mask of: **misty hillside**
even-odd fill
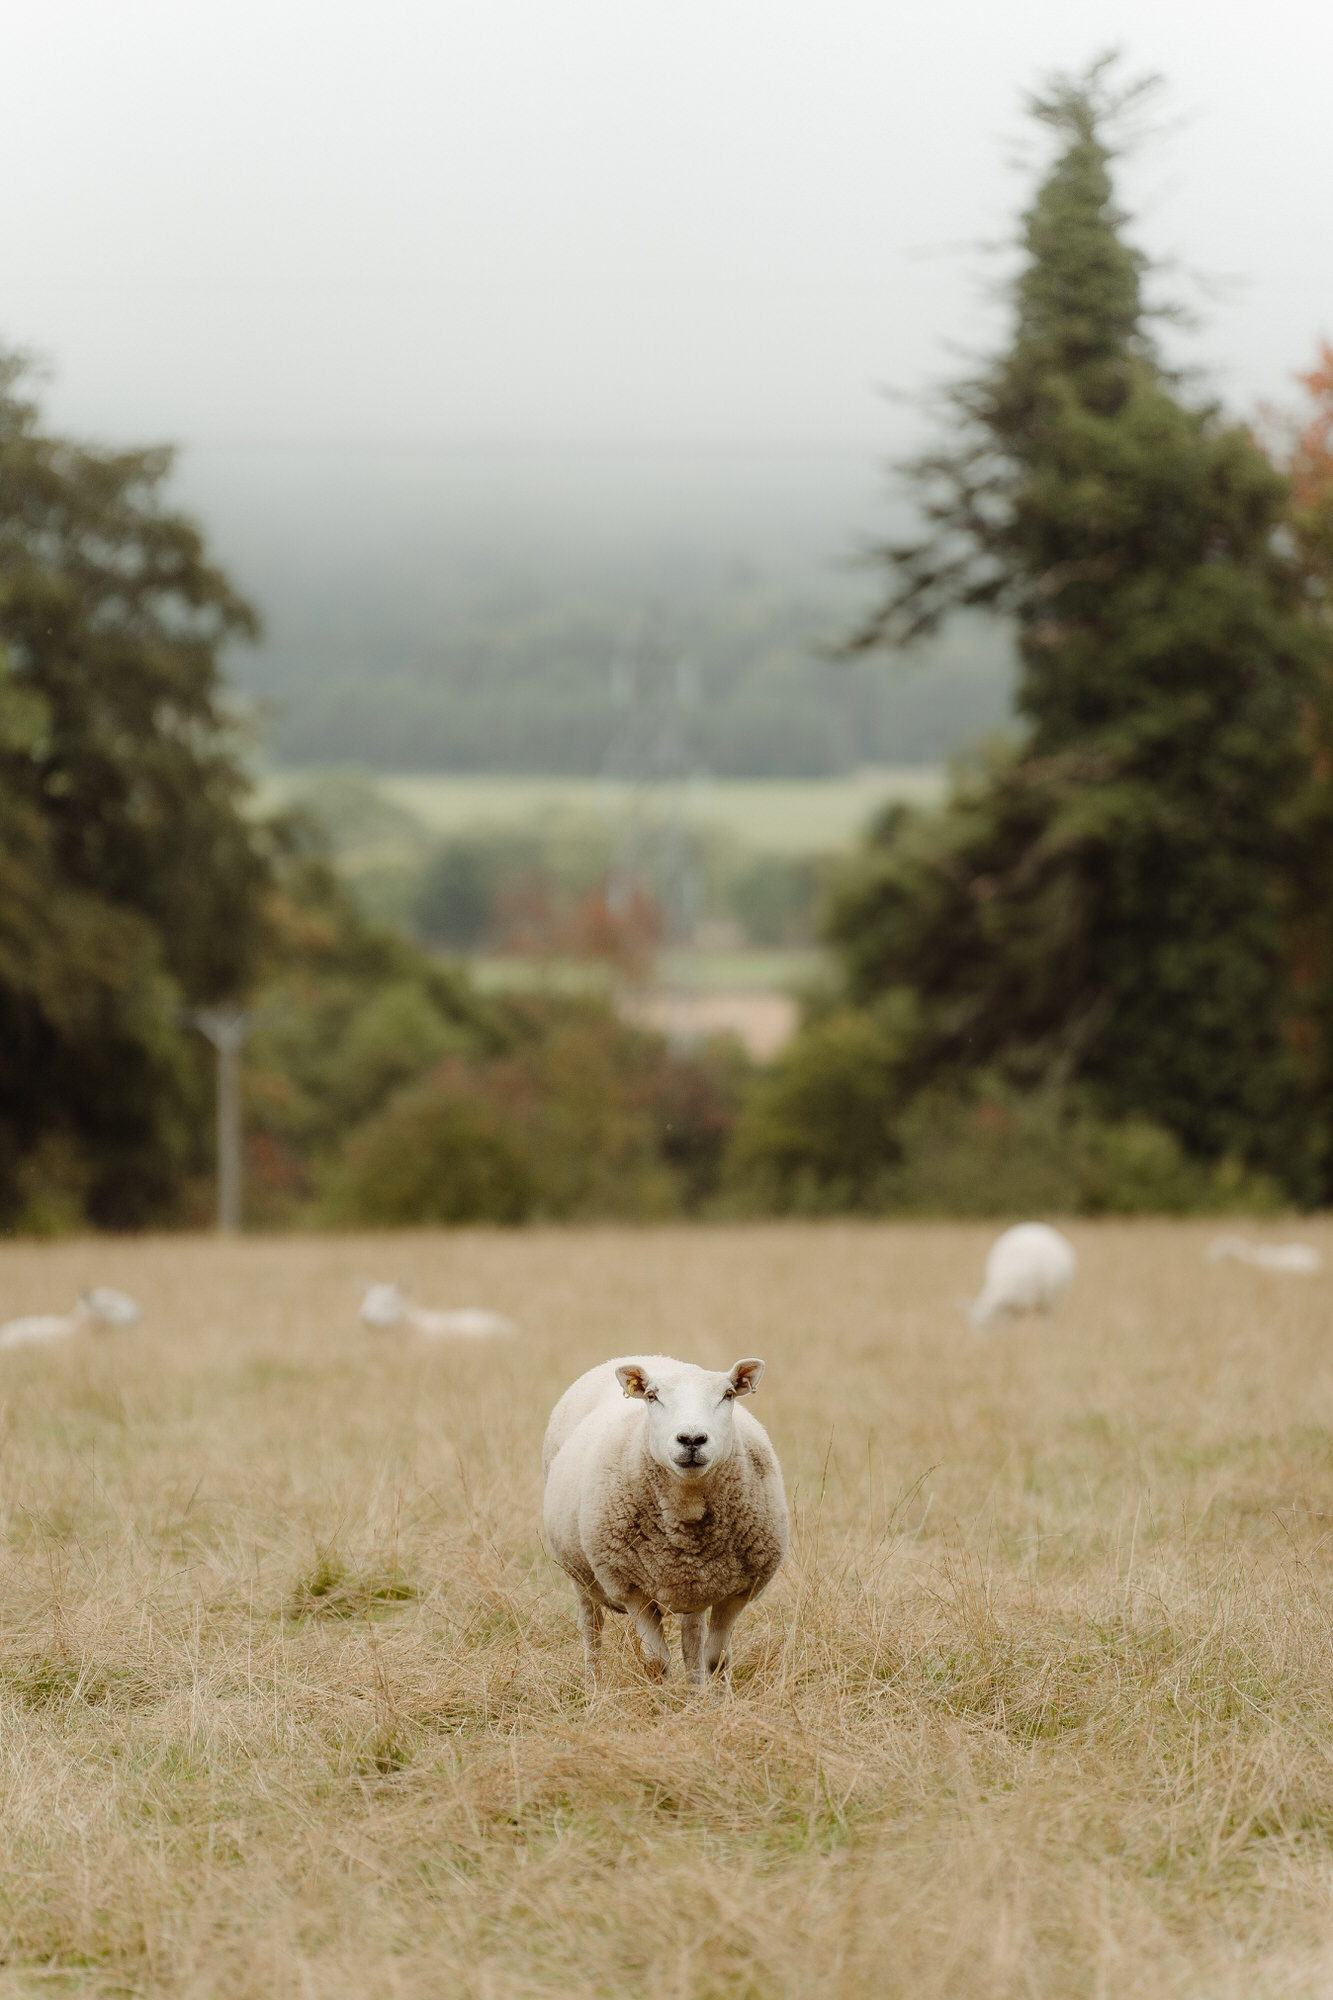
[[[873,596],[874,578],[851,560],[860,546],[891,529],[874,465],[853,451],[762,450],[273,447],[195,448],[182,461],[181,487],[240,585],[258,602],[266,622],[263,643],[232,658],[235,683],[264,706],[269,757],[284,766],[357,762],[380,770],[596,773],[625,717],[611,695],[611,666],[645,615],[657,645],[688,654],[697,695],[688,720],[692,756],[719,776],[825,775],[872,763],[933,763],[1006,718],[1012,674],[1003,632],[983,624],[954,633],[921,658],[840,665],[824,656]]]

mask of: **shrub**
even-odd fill
[[[426,946],[465,953],[496,944],[506,924],[506,913],[519,907],[547,909],[552,894],[549,859],[535,833],[497,829],[456,836],[439,844],[427,863],[412,906],[412,927]]]
[[[1081,1183],[1081,1206],[1089,1213],[1157,1213],[1270,1212],[1284,1205],[1283,1191],[1270,1176],[1250,1170],[1232,1157],[1213,1164],[1189,1160],[1173,1133],[1142,1118],[1129,1118],[1108,1124],[1086,1123],[1081,1130],[1086,1156]]]
[[[532,1213],[537,1199],[537,1182],[525,1154],[525,1130],[512,1105],[494,1087],[495,1078],[482,1078],[456,1059],[446,1059],[427,1077],[396,1093],[386,1108],[353,1133],[329,1181],[324,1207],[330,1222],[385,1226],[404,1223],[520,1222]]]
[[[901,1108],[900,1040],[869,1013],[843,1008],[810,1025],[754,1087],[743,1108],[726,1167],[733,1193],[764,1208],[815,1212],[878,1207],[885,1203],[888,1175],[903,1159],[897,1119]]]
[[[482,1055],[502,1044],[497,1009],[459,972],[433,963],[407,941],[367,924],[320,856],[297,862],[287,871],[273,920],[282,942],[269,978],[256,995],[255,1022],[244,1065],[247,1148],[247,1216],[268,1226],[296,1220],[306,1212],[317,1183],[351,1131],[382,1109],[394,1092],[410,1084],[446,1055]]]
[[[475,951],[486,938],[490,925],[494,885],[484,857],[473,844],[454,842],[441,846],[428,865],[413,905],[413,921],[418,934],[426,943],[457,951]]]
[[[900,1045],[875,1016],[845,1010],[807,1028],[780,1065],[757,1085],[741,1119],[728,1162],[729,1179],[738,1198],[759,1206],[813,1212],[860,1211],[991,1216],[1049,1211],[1095,1214],[1262,1212],[1281,1206],[1278,1184],[1229,1160],[1213,1163],[1190,1159],[1171,1132],[1145,1118],[1106,1119],[1080,1094],[1053,1089],[1019,1093],[992,1074],[966,1088],[937,1086],[902,1101]]]
[[[700,1059],[672,1054],[661,1039],[624,1025],[605,1003],[589,999],[526,996],[509,1000],[501,1010],[509,1044],[501,1053],[473,1061],[450,1056],[396,1094],[353,1132],[325,1179],[324,1214],[331,1223],[376,1225],[484,1221],[512,1223],[543,1217],[664,1215],[703,1206],[714,1192],[734,1117],[743,1060],[715,1051]]]
[[[808,945],[815,937],[820,903],[826,891],[831,866],[823,856],[763,854],[751,858],[733,881],[728,899],[731,911],[753,944],[771,947]]]
[[[889,1206],[913,1212],[982,1215],[1062,1211],[1080,1208],[1080,1175],[1073,1155],[1077,1151],[1063,1102],[1054,1092],[1017,1096],[989,1079],[973,1092],[926,1091],[914,1101],[899,1127],[904,1159],[885,1195]]]

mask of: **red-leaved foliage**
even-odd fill
[[[1333,613],[1333,345],[1322,342],[1316,367],[1297,378],[1314,406],[1292,435],[1284,464],[1292,489],[1292,529],[1301,561],[1313,593],[1321,600],[1326,612]]]

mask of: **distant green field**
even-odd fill
[[[817,978],[828,963],[826,955],[816,947],[781,950],[740,950],[713,952],[682,948],[661,952],[656,963],[654,983],[677,992],[789,992],[804,987]],[[473,955],[467,962],[475,983],[484,991],[538,990],[567,992],[612,991],[616,978],[608,965],[588,960],[543,961],[493,954]]]
[[[686,810],[691,820],[723,827],[746,845],[761,851],[796,854],[829,852],[849,845],[879,807],[893,799],[925,803],[940,797],[944,780],[939,766],[876,767],[835,779],[704,781],[690,788]],[[432,831],[445,834],[479,826],[528,824],[554,813],[619,816],[626,800],[626,787],[594,779],[455,775],[367,775],[384,795],[417,815]],[[308,784],[314,772],[274,772],[263,783],[264,794],[276,803]]]

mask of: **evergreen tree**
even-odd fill
[[[0,1219],[79,1216],[117,1225],[137,1224],[168,1208],[177,1172],[207,1118],[183,1007],[241,993],[252,978],[263,946],[270,865],[266,834],[244,812],[248,788],[222,697],[217,652],[228,638],[253,632],[255,616],[206,557],[197,529],[162,503],[169,453],[95,451],[47,434],[23,388],[21,362],[0,355]]]
[[[1333,565],[1333,346],[1324,341],[1314,368],[1296,377],[1310,400],[1302,419],[1289,428],[1268,422],[1275,456],[1291,486],[1288,526],[1308,614],[1324,636],[1325,656],[1318,701],[1311,706],[1310,721],[1319,784],[1308,816],[1308,837],[1315,863],[1304,871],[1302,900],[1294,939],[1293,970],[1307,1017],[1298,1024],[1306,1045],[1317,1054],[1326,1090],[1333,1075],[1333,782]],[[1333,1193],[1333,1160],[1326,1174],[1326,1192]]]
[[[1142,93],[1114,91],[1104,61],[1077,80],[1057,80],[1030,108],[1056,138],[1059,152],[1025,217],[1009,348],[950,393],[951,440],[907,468],[930,529],[921,541],[884,550],[891,590],[849,651],[911,640],[960,607],[989,606],[1013,619],[1021,668],[1017,703],[1028,729],[1020,750],[963,783],[942,816],[889,815],[831,910],[830,935],[843,956],[851,998],[865,1005],[896,989],[912,994],[920,1025],[909,1064],[914,1085],[987,1067],[1027,1085],[1076,1083],[1105,1116],[1149,1115],[1202,1159],[1231,1155],[1272,1172],[1301,1197],[1321,1189],[1318,1044],[1292,973],[1292,938],[1315,822],[1308,720],[1324,647],[1281,534],[1287,487],[1246,430],[1185,396],[1154,350],[1142,297],[1143,259],[1125,240],[1111,178],[1114,130]]]

